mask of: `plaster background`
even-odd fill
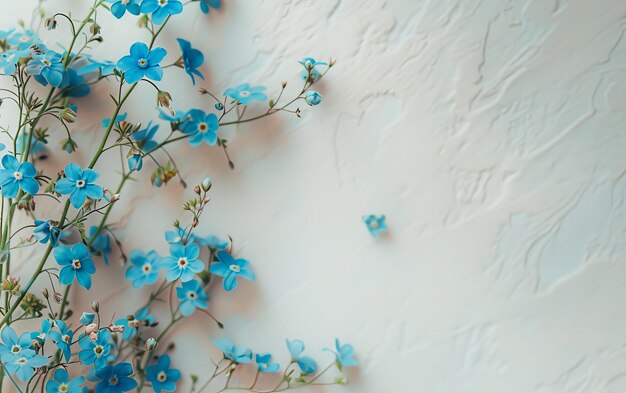
[[[169,61],[177,57],[176,37],[187,38],[206,55],[205,82],[198,84],[216,92],[245,81],[267,85],[271,94],[286,80],[296,89],[300,57],[337,58],[337,63],[320,89],[325,101],[299,119],[284,115],[228,130],[236,170],[230,171],[219,149],[171,147],[183,174],[190,185],[208,175],[214,180],[213,198],[200,231],[234,237],[237,254],[252,261],[258,281],[241,285],[233,295],[213,287],[211,310],[225,323],[227,336],[258,351],[272,351],[283,364],[288,360],[283,338],[301,338],[322,365],[331,357],[319,351],[337,336],[356,345],[361,366],[349,372],[350,385],[302,392],[538,392],[626,392],[626,133],[626,78],[626,3],[618,0],[436,0],[301,0],[225,0],[224,10],[205,16],[194,3],[166,29],[159,43],[170,51]],[[141,180],[127,189],[113,215],[126,248],[154,248],[164,255],[168,251],[162,234],[176,217],[184,218],[179,206],[190,194],[174,182],[159,191],[148,186],[149,169],[143,169]],[[210,338],[221,335],[208,319],[200,315],[176,331],[175,365],[187,373],[203,374],[209,367]],[[141,300],[122,277],[122,269],[113,265],[90,293],[75,290],[72,297],[84,305],[96,297],[124,316]],[[102,58],[116,59],[127,53],[130,42],[146,38],[134,25],[134,16],[118,22],[104,12],[99,19],[106,42],[94,51]],[[80,104],[82,150],[71,159],[85,162],[100,134],[98,109],[110,105],[105,88],[98,88],[95,97]],[[204,105],[182,71],[170,69],[160,86],[173,93],[176,108]],[[131,118],[145,123],[155,117],[153,91],[143,86],[127,109]],[[4,28],[29,15],[34,1],[3,1],[0,25]],[[362,214],[385,213],[391,230],[385,238],[372,239],[361,222]],[[83,12],[84,1],[48,1],[45,10]],[[48,159],[51,170],[59,170],[69,158],[63,151]],[[48,45],[63,37],[63,21],[47,38]],[[114,153],[96,167],[102,172],[119,161]],[[100,183],[113,187],[118,181],[110,168]]]

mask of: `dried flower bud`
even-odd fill
[[[68,153],[72,153],[76,151],[77,147],[77,145],[73,140],[68,138],[68,139],[63,140],[61,144],[62,145],[62,149]]]
[[[101,33],[101,28],[98,24],[94,22],[95,23],[91,24],[89,29],[91,34],[94,36]]]
[[[141,326],[141,321],[134,319],[128,321],[128,324],[130,327],[137,328]]]
[[[49,295],[48,289],[47,288],[43,288],[42,287],[41,292],[44,298],[48,299]]]
[[[147,339],[145,343],[145,349],[148,351],[152,351],[156,348],[158,344],[157,340],[151,337]]]
[[[194,192],[199,195],[201,190],[199,185],[195,185],[194,188]]]
[[[113,194],[111,198],[110,199],[110,203],[114,203],[120,199],[120,194]]]
[[[97,335],[98,330],[98,326],[94,323],[92,323],[85,326],[85,333],[89,335],[96,333]]]
[[[286,81],[282,81],[281,84],[282,88],[285,88],[287,86],[287,82]]]
[[[75,122],[77,116],[76,112],[72,109],[68,107],[66,107],[59,113],[62,119],[69,123],[71,123]]]
[[[61,304],[61,303],[63,300],[63,295],[58,292],[54,292],[54,300],[57,304]]]
[[[174,115],[173,111],[170,106],[172,98],[170,94],[169,93],[165,91],[159,90],[157,94],[157,105],[158,107],[162,107],[168,109],[172,115]]]
[[[92,342],[96,342],[98,338],[98,336],[97,332],[93,332],[88,335],[88,336]]]
[[[332,67],[336,62],[337,61],[331,58],[329,62],[329,67]]]
[[[45,20],[45,25],[46,29],[51,30],[55,30],[58,24],[58,23],[54,17],[50,17]]]
[[[94,312],[98,313],[99,311],[99,302],[98,302],[94,300],[94,301],[91,302],[91,307]]]

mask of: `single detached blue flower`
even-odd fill
[[[358,364],[357,360],[354,357],[355,351],[353,345],[347,344],[341,345],[339,339],[335,339],[335,347],[336,351],[330,351],[335,353],[337,361],[342,367],[346,367],[357,366]]]
[[[234,88],[229,88],[225,90],[224,95],[228,96],[237,101],[241,104],[245,105],[249,104],[253,100],[257,100],[262,101],[267,99],[267,95],[263,92],[267,89],[263,86],[259,86],[251,87],[248,83],[244,83]]]
[[[98,230],[98,227],[92,226],[89,232],[89,242],[91,242],[91,252],[95,255],[102,256],[106,265],[109,265],[109,256],[112,251],[110,244],[110,236],[100,231],[97,236],[93,237]]]
[[[141,10],[141,0],[106,0],[107,2],[112,4],[111,9],[112,14],[118,19],[122,18],[127,11],[134,15],[139,15]]]
[[[8,40],[8,44],[20,50],[24,50],[29,48],[34,45],[40,46],[40,50],[43,45],[41,41],[38,36],[33,30],[28,29],[24,31],[16,33],[10,36]]]
[[[246,348],[235,346],[230,339],[226,338],[219,339],[212,339],[211,342],[219,348],[223,353],[225,358],[229,359],[239,364],[247,364],[251,362],[252,358],[252,351]]]
[[[192,237],[197,243],[201,245],[206,246],[213,250],[225,249],[228,246],[229,242],[221,239],[214,235],[209,235],[205,237],[195,236],[197,235],[192,235]]]
[[[158,270],[161,265],[161,257],[153,250],[149,251],[147,254],[140,250],[136,249],[131,251],[130,256],[131,265],[126,271],[125,275],[128,280],[132,281],[132,286],[135,288],[140,288],[146,285],[154,284],[158,278]]]
[[[2,338],[2,342],[0,345],[0,359],[2,362],[6,362],[5,355],[12,354],[19,354],[22,350],[30,348],[32,341],[30,333],[23,333],[18,337],[15,331],[12,327],[7,325],[1,330],[0,337]]]
[[[183,3],[179,0],[143,0],[141,7],[141,13],[147,14],[152,12],[152,20],[154,24],[159,25],[163,23],[170,15],[174,15],[182,13],[183,9]]]
[[[219,9],[221,6],[221,0],[200,0],[200,6],[203,13],[207,14],[210,12],[210,8]]]
[[[104,195],[102,187],[93,183],[98,179],[99,175],[96,171],[88,168],[84,170],[74,163],[71,163],[65,166],[65,178],[60,179],[56,184],[55,189],[58,193],[64,195],[69,194],[71,203],[75,208],[79,208],[84,205],[87,197],[93,200],[100,200]]]
[[[133,390],[137,387],[137,382],[129,376],[134,373],[131,363],[120,363],[116,365],[109,365],[99,369],[96,369],[95,374],[96,379],[98,382],[95,388],[95,393],[121,393]]]
[[[53,86],[58,87],[62,85],[65,69],[62,60],[62,55],[52,50],[49,50],[43,54],[33,54],[32,58],[27,65],[26,70],[29,74],[34,75],[39,82],[45,85],[49,83]],[[39,78],[36,76],[42,76]]]
[[[217,142],[217,131],[219,127],[219,121],[217,117],[214,113],[207,114],[203,111],[198,109],[194,109],[189,112],[190,119],[183,124],[181,128],[185,133],[190,134],[189,142],[191,146],[198,147],[203,141],[210,145],[215,145]]]
[[[304,343],[300,340],[286,340],[287,347],[291,355],[292,361],[296,362],[302,371],[303,373],[310,374],[315,372],[317,368],[317,363],[311,357],[307,356],[301,356],[305,348]]]
[[[58,264],[62,267],[59,273],[59,279],[61,284],[66,285],[71,285],[76,278],[80,285],[86,289],[90,289],[92,280],[91,276],[96,270],[92,259],[86,246],[82,243],[78,243],[71,247],[72,248],[63,245],[59,246],[54,249],[54,256]]]
[[[305,94],[304,98],[308,105],[313,106],[317,105],[321,103],[322,99],[321,95],[317,92],[312,90],[308,90]]]
[[[44,155],[46,151],[46,145],[44,141],[38,140],[33,134],[30,139],[31,139],[30,148],[30,157],[39,157]],[[20,133],[17,139],[17,146],[16,146],[18,154],[23,154],[25,151],[27,142],[26,139],[28,137],[28,133]]]
[[[155,393],[161,393],[161,391],[165,391],[172,392],[176,390],[176,383],[181,379],[181,373],[178,369],[170,368],[171,361],[169,355],[165,354],[160,356],[156,364],[151,365],[147,367],[146,379],[150,382]]]
[[[79,354],[80,361],[85,365],[89,365],[94,364],[95,368],[98,369],[105,366],[112,348],[111,339],[111,335],[109,331],[105,329],[98,331],[96,341],[92,341],[89,336],[85,335],[79,339],[79,344],[82,349]]]
[[[0,69],[3,69],[5,75],[14,75],[16,68],[16,66],[20,59],[29,57],[31,53],[27,50],[17,50],[13,49],[5,52],[0,55]]]
[[[181,49],[182,53],[183,66],[186,72],[191,78],[194,85],[195,85],[195,79],[194,75],[196,75],[202,79],[205,79],[198,69],[204,62],[204,56],[202,52],[197,49],[192,48],[190,42],[179,37],[177,40]]]
[[[99,72],[100,76],[105,76],[112,75],[116,67],[116,63],[112,61],[107,60],[103,61],[98,61],[88,56],[85,56],[89,64],[83,66],[77,70],[79,75],[83,75],[88,74],[94,72]]]
[[[370,233],[374,237],[378,237],[379,235],[388,231],[388,228],[385,222],[385,215],[368,215],[363,217],[363,221],[366,225]]]
[[[277,363],[271,363],[272,354],[256,354],[255,358],[259,371],[265,373],[275,373],[280,370],[280,365]]]
[[[255,275],[249,267],[249,262],[244,259],[235,259],[227,250],[219,250],[216,255],[219,261],[218,263],[215,263],[210,266],[210,272],[219,276],[223,277],[223,286],[226,291],[233,291],[237,286],[237,276],[241,277],[251,281],[255,281]]]
[[[58,243],[61,231],[58,226],[54,226],[50,220],[34,220],[35,229],[33,230],[33,234],[40,243],[45,244],[50,242],[54,248]]]
[[[71,350],[70,346],[72,342],[73,338],[74,332],[68,328],[66,323],[60,320],[56,320],[55,323],[59,330],[58,331],[54,330],[50,331],[49,336],[55,343],[58,349],[62,351],[67,362],[71,361],[70,360],[71,354]]]
[[[94,321],[95,317],[95,313],[93,313],[83,312],[79,320],[81,324],[85,325],[89,325],[90,324]]]
[[[68,372],[63,368],[57,368],[54,373],[54,378],[48,381],[45,386],[46,393],[82,393],[82,386],[85,380],[84,376],[79,376],[70,380]]]
[[[42,367],[48,364],[48,358],[42,355],[38,355],[33,349],[23,349],[19,354],[12,353],[8,353],[3,357],[4,367],[9,374],[15,374],[19,380],[26,382],[34,375],[34,369],[37,368]]]
[[[135,42],[130,49],[130,55],[124,56],[118,61],[117,66],[120,70],[124,72],[124,77],[127,83],[132,84],[137,82],[144,77],[157,81],[161,81],[163,74],[163,70],[159,64],[167,54],[166,50],[162,48],[157,48],[150,50],[146,44],[139,42]],[[171,4],[173,0],[168,0]],[[146,2],[145,0],[142,7]]]
[[[160,126],[156,125],[152,126],[152,122],[149,122],[145,128],[137,131],[131,134],[131,139],[135,142],[136,146],[144,152],[149,152],[153,150],[159,144],[153,139]]]
[[[203,270],[204,266],[203,262],[198,259],[200,252],[198,245],[194,243],[189,244],[185,246],[179,243],[170,244],[170,256],[163,258],[163,267],[167,270],[166,277],[168,281],[173,281],[179,278],[182,282],[186,282],[192,280],[195,273],[198,273]]]
[[[154,318],[151,314],[150,316],[148,307],[142,307],[133,317],[132,321],[127,318],[118,319],[114,324],[124,326],[124,330],[122,334],[122,338],[127,341],[131,339],[137,335],[140,326],[148,326],[154,322]]]
[[[119,124],[121,122],[125,121],[127,117],[127,113],[122,113],[124,114],[117,115],[115,118],[115,125]],[[110,124],[111,120],[110,118],[106,118],[102,120],[102,124],[101,122],[103,128],[107,128]]]
[[[194,313],[197,308],[204,309],[208,309],[208,297],[199,281],[195,280],[192,280],[181,284],[182,286],[176,288],[177,297],[180,301],[180,311],[183,316],[188,316]]]
[[[30,195],[36,195],[39,189],[39,185],[35,178],[37,173],[35,167],[29,162],[20,163],[13,155],[8,154],[3,156],[1,162],[4,169],[0,169],[0,185],[2,188],[2,193],[5,198],[14,198],[18,193],[19,189]]]

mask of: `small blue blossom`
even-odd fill
[[[124,326],[124,330],[122,334],[122,338],[127,341],[131,339],[137,335],[140,326],[149,326],[154,322],[154,318],[151,314],[150,316],[148,307],[144,307],[133,316],[133,320],[131,321],[127,318],[118,319],[114,324]]]
[[[195,236],[197,235],[192,235],[192,237],[197,243],[201,245],[206,246],[213,250],[225,249],[228,246],[229,242],[221,239],[214,235],[209,235],[205,237]]]
[[[115,118],[115,125],[119,124],[121,122],[125,121],[127,117],[127,113],[122,113],[124,114],[117,115]],[[102,120],[101,124],[103,128],[107,128],[110,124],[111,120],[110,118],[106,118]]]
[[[46,145],[44,141],[38,140],[33,134],[31,137],[30,152],[30,156],[34,158],[36,157],[40,157],[44,155],[46,151]],[[26,146],[26,138],[28,137],[28,133],[20,133],[17,139],[17,143],[16,148],[18,153],[23,154],[25,150]]]
[[[29,349],[24,349],[19,353],[8,353],[3,357],[4,367],[9,374],[15,374],[20,381],[27,382],[34,374],[34,369],[37,368],[42,367],[48,364],[48,358],[44,356],[36,354],[35,350]]]
[[[95,388],[95,393],[121,393],[133,390],[137,387],[137,382],[129,376],[134,373],[131,363],[118,363],[120,364],[106,366],[95,371],[95,377],[98,382]]]
[[[140,288],[146,285],[154,284],[158,278],[158,270],[161,265],[161,257],[153,250],[149,251],[147,254],[140,250],[136,249],[131,251],[130,256],[131,265],[126,271],[125,275],[128,280],[132,281],[132,286],[135,288]]]
[[[211,342],[220,349],[223,353],[225,358],[229,359],[239,364],[247,364],[251,362],[252,358],[252,351],[246,348],[235,346],[230,339],[226,338],[219,339],[212,339]]]
[[[139,15],[141,10],[141,0],[105,0],[109,3],[112,4],[110,8],[113,15],[118,19],[122,18],[127,11],[134,15]]]
[[[112,75],[116,67],[116,63],[108,60],[104,61],[97,61],[87,55],[86,57],[89,64],[82,67],[77,71],[79,75],[83,75],[88,74],[94,72],[99,72],[100,76],[105,76]]]
[[[58,264],[62,267],[59,273],[59,280],[62,285],[71,285],[76,278],[80,285],[86,289],[90,289],[92,281],[91,276],[96,270],[92,259],[86,246],[82,243],[78,243],[71,247],[62,245],[54,248],[54,256]]]
[[[74,163],[70,163],[65,168],[65,178],[60,179],[55,186],[55,190],[60,194],[65,195],[69,194],[71,203],[75,208],[79,208],[83,206],[88,196],[92,200],[100,200],[104,195],[102,187],[93,183],[98,179],[99,175],[97,172],[89,168],[84,170]]]
[[[158,130],[159,126],[157,125],[152,126],[152,122],[149,122],[145,128],[137,131],[131,134],[131,139],[135,142],[136,146],[144,152],[149,152],[156,148],[158,144],[153,138]]]
[[[322,99],[321,95],[317,92],[312,90],[308,90],[305,94],[304,98],[308,105],[313,106],[317,105],[321,103]]]
[[[47,319],[43,319],[42,321],[40,330],[38,331],[31,332],[31,339],[36,341],[40,343],[40,344],[44,343],[50,332],[52,328],[53,324],[51,320]]]
[[[61,231],[58,226],[54,226],[50,220],[34,220],[35,229],[33,230],[33,234],[40,243],[45,244],[50,242],[54,248],[58,243]]]
[[[263,86],[259,86],[251,87],[248,83],[244,83],[234,88],[229,88],[225,90],[224,95],[228,96],[237,101],[241,104],[245,105],[249,104],[252,100],[257,100],[262,101],[267,99],[267,95],[263,92],[267,89]]]
[[[62,351],[67,362],[71,361],[70,360],[71,354],[71,350],[70,346],[72,342],[73,338],[74,332],[68,328],[66,323],[60,320],[56,320],[55,323],[59,330],[58,331],[54,330],[49,333],[50,338],[55,342],[58,349]]]
[[[89,365],[94,364],[95,368],[98,369],[105,366],[112,348],[111,339],[111,335],[109,331],[105,329],[98,331],[96,341],[92,341],[89,336],[84,336],[79,339],[79,344],[82,349],[79,354],[80,361],[85,365]]]
[[[26,50],[16,50],[12,49],[5,52],[0,55],[0,69],[3,69],[5,75],[13,75],[16,70],[16,66],[20,59],[26,58],[30,56],[30,51]]]
[[[272,354],[266,354],[262,355],[257,353],[255,357],[259,372],[267,373],[275,373],[280,370],[280,365],[277,363],[271,363]]]
[[[130,55],[124,56],[118,61],[117,66],[120,70],[124,72],[124,77],[127,83],[132,84],[137,82],[144,77],[157,81],[161,81],[163,74],[163,70],[159,64],[167,54],[166,50],[162,48],[157,48],[150,50],[146,44],[139,42],[135,42],[130,49]],[[168,4],[174,2],[174,0],[169,0]],[[154,0],[155,4],[158,1]],[[142,7],[146,2],[145,0]]]
[[[48,381],[45,386],[46,393],[82,393],[82,386],[85,380],[84,376],[79,376],[70,380],[68,372],[63,368],[57,368],[54,373],[54,378]]]
[[[188,112],[180,110],[174,112],[173,114],[159,107],[159,118],[167,121],[171,123],[178,124],[183,123],[188,120]]]
[[[95,317],[95,313],[91,313],[83,312],[80,318],[80,323],[84,325],[88,325],[92,323],[94,321]]]
[[[218,263],[215,263],[210,266],[210,272],[219,276],[223,277],[223,286],[226,291],[233,291],[237,286],[237,276],[241,277],[251,281],[255,281],[255,275],[249,267],[249,262],[244,259],[235,259],[227,250],[219,250],[216,255],[219,261]]]
[[[217,131],[219,127],[219,121],[217,117],[214,113],[207,114],[203,111],[198,109],[194,109],[189,112],[190,120],[185,122],[182,126],[182,129],[185,133],[190,134],[189,141],[190,145],[196,147],[205,142],[209,145],[215,145],[217,142]]]
[[[177,296],[180,301],[180,311],[183,316],[188,316],[194,313],[197,308],[204,309],[208,309],[208,297],[199,281],[195,280],[182,283],[181,287],[177,287],[176,290]]]
[[[174,15],[182,13],[183,9],[183,3],[179,0],[169,0],[165,2],[161,0],[143,0],[141,7],[141,13],[147,14],[152,12],[152,20],[154,24],[159,25],[163,23],[170,15]]]
[[[97,236],[93,237],[98,230],[98,227],[92,226],[89,232],[89,238],[88,243],[92,243],[90,247],[91,251],[94,255],[102,256],[106,265],[109,265],[109,255],[112,251],[110,244],[110,236],[100,231]]]
[[[322,75],[316,68],[309,70],[303,70],[300,74],[302,80],[306,80],[309,79],[313,81],[315,81],[319,80],[322,76]]]
[[[0,337],[2,338],[2,342],[0,345],[0,360],[5,361],[5,355],[12,354],[19,354],[22,350],[30,348],[32,341],[30,333],[23,333],[18,337],[15,331],[12,327],[7,325],[1,330]]]
[[[339,339],[335,339],[335,347],[336,351],[330,351],[335,353],[337,361],[341,367],[346,367],[357,366],[358,362],[354,358],[355,351],[353,345],[347,344],[341,345]]]
[[[146,379],[150,382],[155,393],[161,393],[161,391],[165,391],[172,392],[176,390],[176,383],[181,379],[181,373],[178,369],[170,368],[171,361],[169,355],[165,354],[160,356],[156,364],[151,365],[147,367]]]
[[[200,251],[198,245],[194,243],[189,244],[185,246],[179,243],[170,244],[170,256],[163,258],[163,267],[167,270],[166,277],[168,281],[173,281],[179,278],[182,282],[186,282],[192,280],[195,273],[198,273],[204,269],[204,263],[198,259]]]
[[[189,41],[179,38],[177,40],[181,49],[182,53],[183,66],[186,73],[192,78],[192,82],[195,86],[195,79],[194,74],[204,80],[203,76],[198,69],[204,62],[204,56],[202,52],[197,49],[191,47],[191,43]]]
[[[221,0],[200,0],[200,6],[203,13],[207,14],[210,12],[210,8],[219,9],[221,6]]]
[[[32,195],[36,195],[39,189],[39,185],[35,178],[37,174],[36,170],[32,163],[27,162],[21,163],[12,155],[8,154],[3,156],[1,162],[4,169],[0,169],[0,185],[2,188],[2,193],[5,198],[12,198],[16,197],[20,189],[26,193]]]
[[[183,229],[183,228],[179,226],[173,231],[166,231],[165,234],[165,240],[170,244],[178,243],[182,243],[183,241],[187,242],[188,238],[190,237],[188,232]],[[193,235],[190,236],[193,237]]]
[[[304,343],[300,340],[286,340],[287,347],[291,355],[292,361],[296,362],[302,371],[303,373],[310,374],[315,372],[317,368],[317,363],[311,357],[307,356],[302,356],[302,352],[303,352],[305,348]]]
[[[329,64],[326,62],[319,62],[314,59],[315,58],[310,57],[306,57],[300,61],[300,65],[301,64],[307,69],[312,69],[316,67],[317,66],[326,66]]]
[[[49,50],[43,54],[34,54],[31,60],[27,63],[26,71],[30,74],[36,76],[35,78],[41,83],[45,85],[48,83],[55,87],[60,87],[63,81],[65,69],[62,60],[62,55],[52,50]]]
[[[141,153],[133,153],[133,154],[129,156],[127,160],[128,162],[129,170],[132,171],[139,171],[142,169],[143,165],[143,161]]]
[[[42,47],[42,42],[34,31],[29,29],[22,32],[19,32],[12,35],[10,37],[7,41],[8,44],[20,50],[25,50],[29,48],[34,45]]]
[[[378,237],[379,235],[388,231],[388,228],[385,222],[385,215],[368,215],[363,217],[363,221],[366,225],[370,233],[374,237]]]

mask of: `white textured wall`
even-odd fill
[[[282,116],[238,128],[230,149],[238,169],[229,172],[221,151],[209,148],[172,147],[190,184],[209,174],[214,180],[213,200],[201,228],[222,236],[232,234],[238,254],[252,261],[259,281],[241,285],[233,295],[216,288],[211,293],[213,311],[226,325],[226,335],[259,351],[274,351],[284,364],[283,338],[302,338],[322,364],[330,355],[317,352],[338,336],[356,345],[361,367],[348,373],[352,385],[326,390],[345,393],[474,392],[626,392],[626,131],[626,41],[624,37],[626,2],[619,0],[435,0],[301,0],[226,0],[224,9],[205,17],[194,3],[165,33],[160,43],[177,56],[176,36],[189,39],[207,55],[205,87],[218,91],[240,82],[264,83],[275,93],[284,78],[295,88],[300,58],[308,56],[339,59],[322,88],[323,106],[305,112],[303,120]],[[129,187],[113,217],[125,226],[118,231],[127,246],[168,250],[161,235],[175,217],[183,217],[178,207],[189,193],[173,183],[165,191],[147,187],[149,172],[145,170],[142,181]],[[175,333],[179,341],[174,361],[186,372],[202,373],[211,363],[197,348],[208,347],[209,335],[219,334],[205,317],[199,316]],[[132,311],[131,301],[140,304],[116,266],[103,273],[117,280],[99,281],[91,294],[75,291],[75,298],[107,297],[119,316]],[[120,25],[104,14],[100,16],[106,43],[97,53],[115,59],[126,53],[131,38],[142,39],[130,18]],[[112,105],[101,88],[97,99],[81,104],[81,113],[94,127],[80,127],[83,158],[91,155],[89,141],[100,136],[95,110]],[[174,95],[176,107],[188,108],[201,102],[181,70],[170,70],[162,85]],[[361,223],[361,214],[386,213],[391,230],[389,236],[374,241]],[[144,86],[145,97],[132,99],[131,118],[145,123],[153,117],[153,93]],[[2,2],[1,25],[13,23],[17,14],[26,17],[33,1]],[[48,10],[80,9],[77,1],[54,1],[45,5]],[[109,170],[102,183],[113,187],[117,177],[104,163],[96,169]],[[49,160],[56,171],[68,158],[63,152]],[[114,153],[106,159],[112,165],[118,162]]]

